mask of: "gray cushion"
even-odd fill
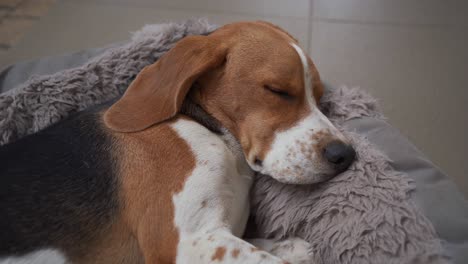
[[[448,251],[453,257],[455,263],[465,263],[468,258],[468,203],[464,196],[457,189],[454,183],[406,138],[395,128],[383,121],[371,118],[359,118],[346,122],[346,126],[353,129],[358,133],[367,137],[369,141],[377,145],[392,161],[392,165],[396,170],[403,171],[415,181],[416,185],[416,190],[413,194],[412,198],[432,223],[441,239],[445,240],[445,246]]]
[[[45,75],[54,73],[64,69],[68,69],[82,65],[89,60],[89,59],[98,55],[105,51],[108,48],[99,48],[86,50],[60,56],[51,57],[47,57],[35,60],[21,62],[5,67],[0,73],[0,92],[7,91],[24,82],[30,77],[34,75]]]

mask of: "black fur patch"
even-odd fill
[[[61,249],[67,252],[74,251],[84,243],[91,242],[112,220],[118,210],[118,183],[111,148],[112,139],[103,129],[96,108],[92,111],[80,113],[73,117],[13,143],[0,147],[0,256],[13,255],[21,255],[37,249],[52,247]]]

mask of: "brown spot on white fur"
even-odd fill
[[[261,250],[256,247],[251,247],[250,250],[251,252],[255,252]]]
[[[240,250],[238,249],[233,249],[231,253],[231,254],[233,258],[237,258],[240,252]]]
[[[211,258],[212,261],[222,261],[224,258],[226,252],[226,248],[224,247],[217,247],[215,252]]]
[[[328,130],[322,131],[324,130],[322,130],[315,133],[310,136],[309,142],[313,142],[313,148],[316,153],[322,153],[325,147],[331,142],[338,139]]]

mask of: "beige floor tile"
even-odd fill
[[[188,0],[86,0],[84,1],[120,4],[131,6],[159,7],[164,8],[189,9],[212,13],[213,12],[238,13],[259,15],[297,17],[307,17],[309,10],[309,0],[296,0],[292,1],[276,0],[198,0],[194,1]],[[67,0],[70,1],[77,1],[75,0]]]
[[[3,19],[0,23],[0,44],[5,44],[3,45],[11,46],[18,42],[23,35],[32,25],[32,20],[27,19],[8,17]]]
[[[379,98],[390,121],[407,135],[421,149],[457,181],[466,194],[468,194],[468,164],[466,160],[468,145],[466,138],[468,131],[467,106],[468,92],[466,85],[468,81],[468,49],[468,31],[448,28],[430,28],[329,23],[315,21],[312,28],[311,51],[312,57],[325,80],[337,85],[343,84],[361,86]]]
[[[468,1],[462,0],[367,0],[312,0],[313,4],[312,9],[314,18],[360,21],[367,22],[407,24],[412,24],[431,25],[435,24],[442,25],[456,25],[462,27],[468,27]]]
[[[29,1],[24,1],[19,5],[16,8],[11,14],[13,16],[30,17],[39,18],[47,12],[51,6],[52,5],[57,1],[55,0],[31,0]]]
[[[181,21],[193,17],[206,17],[213,23],[222,24],[235,21],[261,19],[268,20],[281,26],[288,30],[298,38],[305,47],[308,40],[307,33],[307,20],[298,18],[286,18],[257,15],[222,14],[181,10],[113,5],[85,2],[66,1],[57,3],[46,16],[42,18],[17,46],[12,49],[4,58],[3,65],[9,64],[21,60],[73,51],[87,48],[103,46],[118,41],[128,40],[131,32],[135,31],[147,24],[174,21]]]
[[[14,7],[19,4],[22,0],[0,0],[0,7],[10,7],[10,8]]]

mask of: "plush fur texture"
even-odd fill
[[[319,186],[298,186],[281,184],[267,176],[259,175],[252,191],[252,213],[256,226],[255,233],[260,237],[275,237],[300,236],[312,243],[315,263],[447,263],[448,259],[430,222],[410,200],[411,193],[414,188],[410,179],[405,175],[394,171],[389,164],[389,160],[363,137],[347,130],[344,123],[347,119],[369,116],[375,118],[383,118],[374,99],[359,89],[349,89],[344,87],[339,89],[329,89],[321,103],[324,113],[351,139],[357,150],[358,158],[350,170]],[[115,98],[123,93],[131,81],[143,67],[154,62],[180,39],[188,35],[207,34],[216,28],[205,21],[189,21],[181,24],[150,25],[133,35],[132,41],[125,45],[111,49],[81,67],[62,71],[52,75],[35,77],[15,89],[0,95],[0,145],[38,131],[63,119],[73,113]]]

